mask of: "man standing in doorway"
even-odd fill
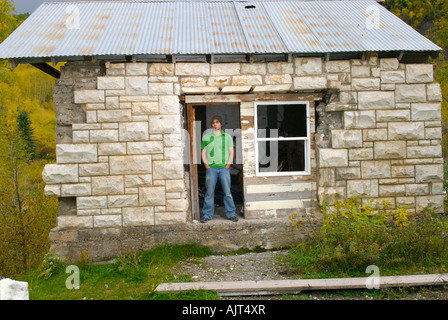
[[[234,222],[239,221],[235,213],[236,209],[230,189],[231,181],[229,169],[233,161],[234,153],[234,146],[232,137],[222,130],[223,123],[221,116],[213,116],[211,120],[212,132],[203,136],[201,146],[201,158],[206,169],[206,193],[203,208],[203,216],[200,222],[204,223],[212,219],[214,212],[214,199],[215,189],[218,177],[222,187],[224,196],[224,203],[226,211],[226,218]]]

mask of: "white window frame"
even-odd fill
[[[272,101],[268,102],[254,102],[254,135],[255,149],[255,164],[256,176],[290,176],[311,175],[310,139],[311,141],[309,105],[311,104],[307,101]],[[296,105],[298,104],[305,105],[306,111],[306,115],[307,137],[292,137],[264,138],[258,138],[258,112],[258,105]],[[305,170],[303,171],[272,172],[259,172],[259,150],[258,143],[264,141],[287,141],[289,140],[295,141],[298,140],[305,141]]]

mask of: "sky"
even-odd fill
[[[64,1],[62,0],[13,0],[14,5],[18,14],[27,13],[32,13],[38,6],[44,2]]]

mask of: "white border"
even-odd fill
[[[254,124],[255,164],[256,176],[287,176],[310,175],[311,173],[311,166],[310,145],[311,135],[310,128],[309,101],[270,101],[268,102],[254,102]],[[291,105],[293,104],[300,104],[305,105],[306,109],[306,115],[307,137],[305,138],[258,138],[257,134],[258,130],[257,117],[257,105]],[[271,140],[283,141],[288,140],[306,140],[305,149],[305,171],[272,172],[259,172],[258,149],[258,141],[269,141]]]

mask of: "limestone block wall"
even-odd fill
[[[442,158],[441,147],[440,86],[435,82],[431,64],[403,64],[394,58],[379,59],[374,53],[366,59],[327,61],[319,57],[294,58],[289,62],[245,63],[98,63],[72,62],[62,69],[62,77],[57,82],[54,92],[58,124],[57,163],[46,165],[43,174],[47,195],[60,197],[61,205],[57,228],[96,228],[145,226],[187,223],[191,212],[182,156],[185,148],[182,109],[178,97],[183,96],[191,102],[240,102],[246,218],[285,217],[294,212],[314,210],[324,194],[338,193],[341,199],[355,194],[363,198],[385,199],[397,206],[407,205],[411,210],[419,210],[430,203],[442,208]],[[293,99],[310,101],[311,133],[311,174],[307,176],[259,177],[255,176],[254,139],[254,101],[276,99],[283,94],[283,101]],[[310,92],[323,92],[320,99],[310,96]]]
[[[367,199],[376,199],[378,204],[385,199],[395,206],[407,206],[410,210],[419,212],[427,205],[437,206],[439,212],[443,210],[442,180],[443,174],[441,139],[441,93],[439,84],[434,82],[433,66],[429,64],[402,64],[395,58],[378,59],[374,56],[365,61],[358,60],[331,62],[326,64],[327,71],[337,70],[340,76],[351,78],[351,83],[341,84],[339,96],[323,107],[323,113],[337,115],[340,122],[333,125],[320,135],[318,160],[320,169],[319,194],[322,201],[325,185],[327,194],[338,193],[340,197],[357,196],[363,198],[366,205]]]

